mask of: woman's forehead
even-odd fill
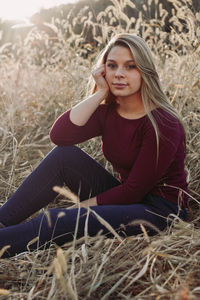
[[[107,60],[115,60],[113,61],[121,60],[130,61],[134,61],[134,57],[133,57],[132,53],[128,47],[118,46],[119,45],[115,46],[111,49],[109,53],[108,52]]]

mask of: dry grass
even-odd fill
[[[167,94],[183,118],[187,127],[187,158],[186,165],[190,190],[191,220],[188,224],[177,219],[169,229],[153,237],[148,237],[144,225],[142,235],[121,239],[116,236],[112,240],[99,235],[92,238],[87,236],[87,229],[84,237],[67,244],[60,249],[53,244],[49,249],[24,253],[10,259],[0,260],[0,299],[149,299],[196,300],[200,298],[200,171],[200,109],[199,100],[200,78],[200,63],[199,30],[197,26],[197,18],[187,6],[180,5],[179,1],[173,1],[177,13],[171,18],[177,28],[170,34],[163,31],[162,26],[165,21],[166,13],[160,6],[161,20],[141,18],[129,21],[125,16],[124,7],[125,1],[118,2],[113,0],[113,4],[101,15],[97,15],[97,23],[91,22],[96,41],[102,46],[106,40],[106,34],[123,31],[136,32],[142,27],[142,34],[148,41],[155,54],[156,62]],[[58,115],[74,103],[82,98],[95,52],[92,45],[84,45],[82,36],[71,35],[70,42],[77,41],[73,49],[64,40],[61,29],[71,25],[64,21],[53,25],[58,27],[57,31],[53,28],[57,37],[53,46],[46,34],[34,28],[23,44],[16,46],[21,57],[16,61],[12,55],[5,56],[6,47],[0,50],[1,61],[0,66],[0,120],[0,201],[2,205],[21,182],[52,147],[48,135],[50,127]],[[81,146],[103,164],[105,164],[99,149],[99,139],[94,139]],[[114,18],[121,18],[120,27],[111,26],[115,19],[109,18],[110,23],[108,27],[103,20],[108,14]],[[86,60],[76,53],[85,53],[86,49],[92,52]],[[62,199],[51,205],[68,206],[67,201]],[[185,31],[177,15],[186,19]],[[99,35],[96,26],[100,27],[105,34]],[[171,40],[171,47],[166,46],[166,39]],[[82,42],[83,48],[76,48]],[[148,1],[149,7],[153,1]],[[84,23],[85,29],[89,23]]]

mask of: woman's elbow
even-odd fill
[[[60,146],[70,146],[74,145],[73,141],[70,140],[65,137],[61,136],[60,136],[52,131],[50,133],[50,139],[55,145]]]
[[[58,145],[60,144],[58,140],[54,135],[50,134],[50,139],[53,144]]]
[[[51,141],[56,145],[58,146],[62,146],[63,145],[61,141],[61,139],[56,132],[52,129],[51,130],[49,136]]]

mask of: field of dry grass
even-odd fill
[[[92,238],[85,235],[82,239],[66,244],[61,249],[52,244],[50,249],[24,253],[12,258],[0,260],[0,299],[70,299],[128,299],[156,299],[195,300],[200,299],[200,138],[200,106],[199,101],[200,79],[200,54],[198,14],[194,14],[187,6],[180,5],[179,1],[174,1],[175,11],[172,21],[175,29],[168,33],[164,32],[161,25],[165,20],[166,12],[162,11],[163,18],[160,22],[160,26],[155,27],[156,20],[149,21],[147,25],[141,14],[132,29],[125,16],[123,2],[119,6],[115,0],[104,14],[97,16],[97,22],[105,34],[127,31],[137,33],[142,28],[142,34],[152,48],[165,91],[183,119],[187,129],[187,155],[186,166],[190,191],[191,218],[188,223],[176,219],[171,227],[153,237],[149,237],[143,227],[143,235],[121,239],[117,235],[112,239],[105,238],[100,235]],[[58,37],[52,45],[46,33],[34,27],[25,41],[12,46],[19,59],[7,53],[6,46],[0,49],[0,204],[4,203],[22,181],[53,146],[49,139],[49,130],[56,117],[72,105],[83,98],[95,54],[99,51],[86,44],[80,49],[83,40],[82,36],[71,36],[70,41],[75,43],[73,48],[63,39],[61,27],[66,28],[70,25],[63,21],[58,24],[50,24]],[[110,168],[102,158],[99,138],[80,145],[101,163]],[[110,13],[123,19],[127,26],[115,27],[100,20]],[[62,198],[50,205],[64,207],[69,203]],[[95,35],[101,47],[106,40],[105,35],[101,36]],[[86,49],[93,49],[86,59],[81,52],[86,53]],[[166,42],[166,38],[170,43],[170,48]],[[185,23],[183,28],[183,18]]]

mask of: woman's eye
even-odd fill
[[[111,63],[107,64],[107,68],[108,67],[112,69],[116,67],[115,66],[117,65]]]
[[[131,70],[135,68],[137,67],[134,65],[126,65],[122,68],[129,70]],[[117,68],[117,65],[113,63],[108,63],[107,66],[108,68],[113,69]]]
[[[136,68],[136,66],[134,65],[128,65],[127,68],[128,69],[130,70]]]

